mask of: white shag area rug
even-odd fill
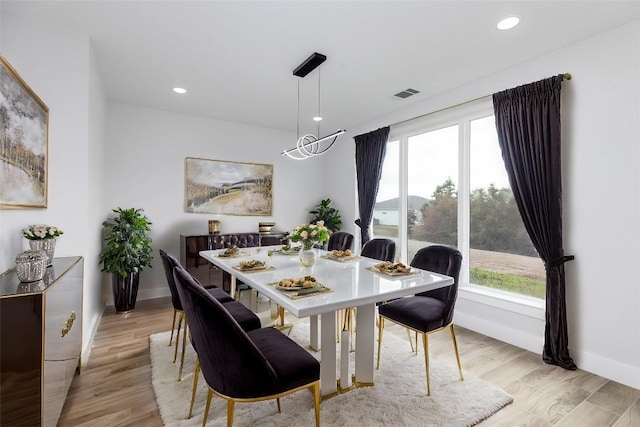
[[[426,396],[426,383],[423,352],[416,355],[410,351],[408,339],[402,339],[390,333],[384,335],[380,369],[375,371],[374,378],[375,387],[361,387],[321,402],[320,421],[322,426],[472,426],[487,418],[512,401],[512,397],[501,389],[465,373],[463,364],[464,381],[460,381],[454,359],[448,364],[435,357],[430,357],[431,373],[431,396]],[[170,331],[150,336],[150,347],[152,367],[152,381],[161,416],[165,426],[202,426],[207,389],[204,378],[200,375],[193,418],[187,419],[192,390],[195,353],[190,345],[186,354],[182,382],[177,381],[179,363],[173,363],[173,347],[168,346]],[[235,404],[234,426],[313,426],[315,421],[311,392],[301,391],[281,399],[282,412],[278,414],[275,400],[271,401]],[[207,426],[226,426],[226,401],[214,395],[209,414]],[[303,321],[295,325],[289,336],[320,359],[318,354],[309,349],[309,324]],[[352,351],[349,355],[353,373],[354,355]]]

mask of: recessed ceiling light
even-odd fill
[[[319,116],[316,116],[312,118],[314,119],[312,120],[317,121],[321,121],[323,118]]]
[[[497,27],[497,28],[501,30],[505,30],[510,29],[518,25],[520,19],[516,16],[510,16],[505,18],[498,22]]]
[[[187,91],[186,89],[179,87],[174,87],[173,90],[175,93],[182,94],[186,93]]]

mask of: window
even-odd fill
[[[457,217],[458,205],[456,187],[458,176],[458,125],[454,125],[407,137],[408,151],[408,197],[407,204],[408,258],[410,261],[419,249],[430,244],[441,244],[457,246]]]
[[[465,258],[460,282],[538,298],[544,298],[545,271],[524,227],[511,190],[500,152],[491,105],[486,101],[417,119],[404,126],[392,127],[383,169],[374,217],[373,231],[376,236],[391,236],[397,240],[400,261],[410,262],[419,248],[432,244],[445,244],[459,247]],[[384,216],[397,211],[404,212],[391,220]]]
[[[373,235],[380,237],[390,238],[399,244],[399,227],[400,223],[399,184],[400,173],[399,168],[399,141],[389,141],[387,145],[381,176],[380,184],[373,213]]]

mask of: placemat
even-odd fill
[[[217,257],[224,258],[235,258],[246,257],[250,255],[249,253],[240,251],[236,254],[229,255],[227,254],[222,253],[222,252],[216,255]]]
[[[322,255],[321,258],[323,258],[339,262],[345,262],[362,259],[360,258],[362,257],[355,255],[356,256],[340,257],[336,257],[332,256],[329,254],[325,255]]]
[[[278,290],[289,298],[294,300],[318,295],[330,292],[333,290],[321,284],[317,284],[314,288],[303,289],[296,291]],[[274,287],[278,285],[278,281],[268,284]]]
[[[399,278],[404,277],[415,275],[420,275],[422,271],[412,270],[408,273],[394,272],[389,272],[381,271],[377,269],[374,267],[367,267],[366,269],[373,272],[380,274],[387,277],[395,277]]]
[[[235,270],[245,273],[253,273],[271,271],[276,269],[275,267],[271,266],[267,266],[266,268],[258,269],[244,269],[238,266],[231,267]]]

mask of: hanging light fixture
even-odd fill
[[[321,83],[320,74],[320,69],[318,69],[318,107],[317,114],[313,119],[317,124],[317,136],[310,134],[306,134],[300,137],[300,80],[298,80],[297,121],[297,138],[296,147],[283,151],[281,154],[296,160],[301,160],[323,154],[331,148],[339,135],[343,134],[347,131],[339,129],[334,133],[320,138],[320,122],[322,119],[320,112],[320,87]],[[293,71],[293,75],[303,78],[319,66],[326,60],[326,56],[315,52],[302,63]]]

